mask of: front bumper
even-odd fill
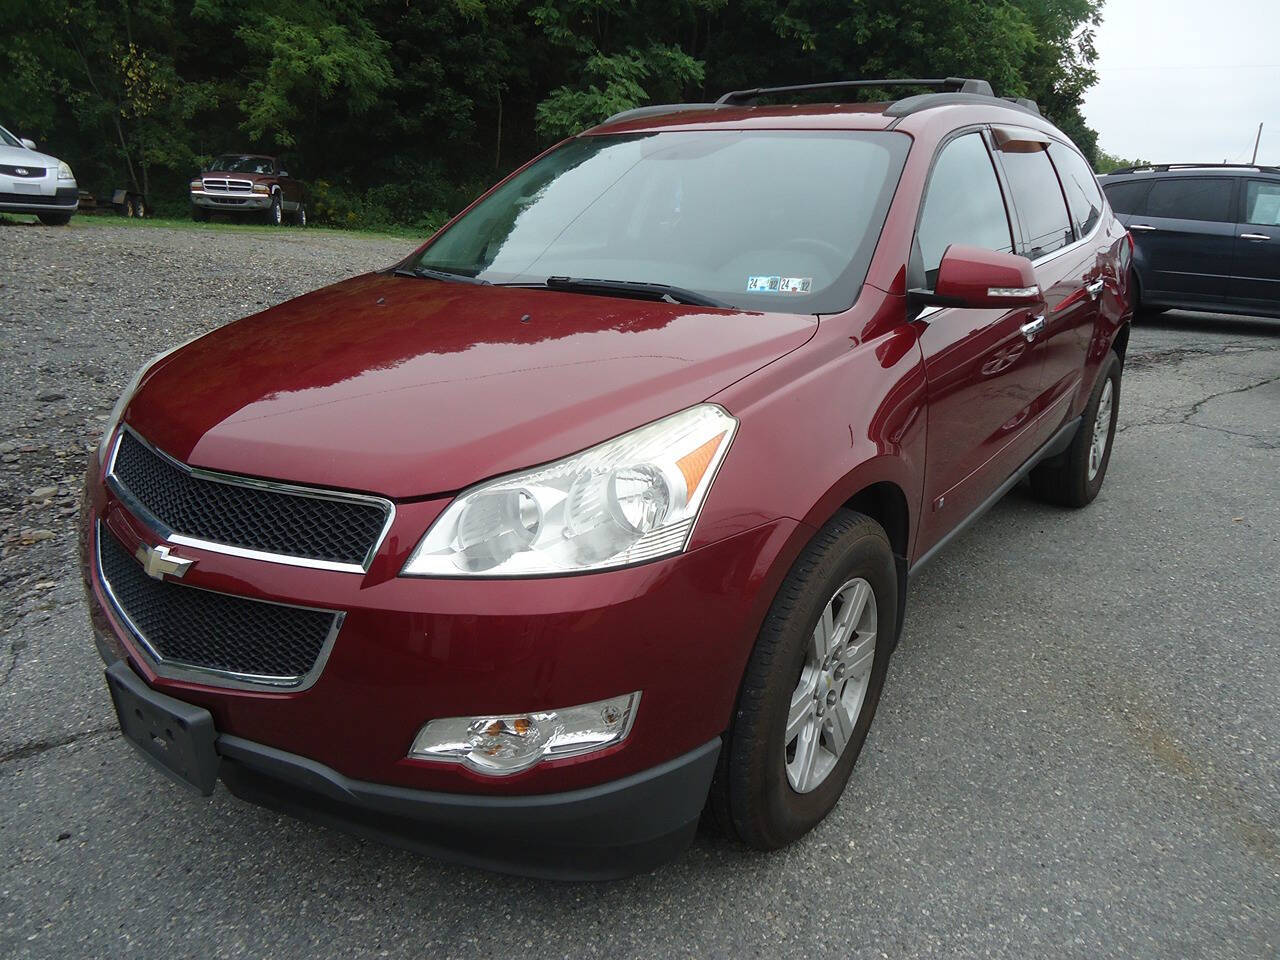
[[[83,567],[96,641],[105,661],[124,660],[149,690],[207,710],[217,731],[223,781],[237,794],[277,808],[480,865],[551,875],[609,876],[644,868],[672,855],[688,842],[705,799],[721,734],[729,725],[740,677],[785,563],[776,563],[798,529],[794,520],[772,521],[683,555],[627,569],[577,576],[524,580],[435,580],[398,577],[405,558],[447,499],[399,503],[382,547],[365,574],[309,569],[180,546],[181,554],[196,559],[182,585],[252,598],[340,610],[346,615],[316,682],[301,690],[236,689],[163,674],[121,620],[106,593],[96,563],[97,537],[104,528],[128,550],[162,542],[103,484],[95,455],[89,470],[81,532]],[[551,760],[507,777],[486,777],[458,764],[408,758],[409,747],[423,723],[442,717],[512,714],[592,702],[633,690],[644,692],[628,738],[594,754]]]
[[[56,176],[39,179],[14,178],[0,175],[0,213],[47,214],[73,213],[78,209],[79,192],[75,181],[57,180]]]
[[[212,769],[235,796],[280,812],[448,860],[519,875],[568,880],[611,879],[653,869],[680,853],[692,841],[722,743],[719,737],[654,768],[596,787],[552,794],[492,797],[421,791],[354,780],[312,760],[229,734],[215,734]],[[191,706],[150,689],[122,660],[108,664],[108,679],[151,704],[180,710],[192,717]],[[139,747],[144,756],[156,766],[155,758]]]
[[[257,194],[242,192],[190,191],[192,205],[208,210],[219,210],[231,212],[242,211],[259,211],[267,209],[271,204],[271,194]]]

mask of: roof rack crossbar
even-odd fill
[[[802,92],[819,90],[907,86],[928,87],[943,90],[993,96],[992,88],[987,81],[969,78],[948,77],[931,79],[909,78],[862,79],[809,84],[754,88],[727,92],[715,102],[719,105],[735,105],[748,103],[765,95]]]
[[[1265,172],[1280,172],[1280,167],[1249,163],[1167,163],[1161,164],[1145,163],[1114,169],[1107,174],[1125,174],[1142,171],[1161,172],[1166,172],[1170,170],[1191,169],[1250,169]]]

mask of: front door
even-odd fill
[[[1241,222],[1236,224],[1235,259],[1229,296],[1232,304],[1261,314],[1280,315],[1280,180],[1250,180],[1243,181],[1243,198]]]
[[[1145,301],[1156,302],[1222,304],[1227,298],[1228,279],[1232,273],[1236,238],[1234,206],[1235,178],[1223,176],[1163,178],[1154,180],[1142,210],[1123,218],[1135,241],[1135,260]]]
[[[918,319],[927,383],[928,412],[925,485],[916,555],[922,555],[972,512],[1030,455],[1022,441],[1032,421],[1042,382],[1040,340],[1033,323],[1044,311],[1022,308],[1007,311],[945,308],[929,312]],[[930,177],[916,239],[916,259],[922,282],[931,289],[943,254],[950,244],[965,244],[1014,253],[1013,233],[1006,203],[985,136],[974,131],[953,139],[941,149]]]

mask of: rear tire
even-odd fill
[[[68,224],[72,218],[72,214],[68,213],[60,214],[38,214],[38,219],[43,225],[50,226],[64,226]]]
[[[300,201],[298,207],[293,216],[293,221],[294,225],[300,228],[305,228],[307,225],[307,213],[305,203]]]
[[[1080,426],[1067,451],[1051,460],[1036,466],[1030,474],[1032,489],[1036,496],[1049,503],[1076,508],[1086,506],[1096,497],[1105,478],[1114,440],[1119,408],[1122,365],[1114,351],[1108,351],[1093,392],[1083,414]]]
[[[839,800],[864,742],[878,703],[897,626],[898,582],[892,550],[883,528],[864,515],[843,509],[816,535],[797,560],[776,595],[747,666],[710,799],[710,810],[725,831],[760,850],[774,849],[794,841],[821,822]],[[819,629],[824,627],[829,656],[820,663]]]

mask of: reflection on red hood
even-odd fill
[[[370,273],[309,294],[214,331],[165,360],[148,376],[126,411],[126,421],[171,456],[205,468],[404,498],[454,491],[491,476],[555,459],[706,399],[729,384],[799,346],[813,335],[818,321],[808,316],[740,312],[540,290],[487,287]]]

